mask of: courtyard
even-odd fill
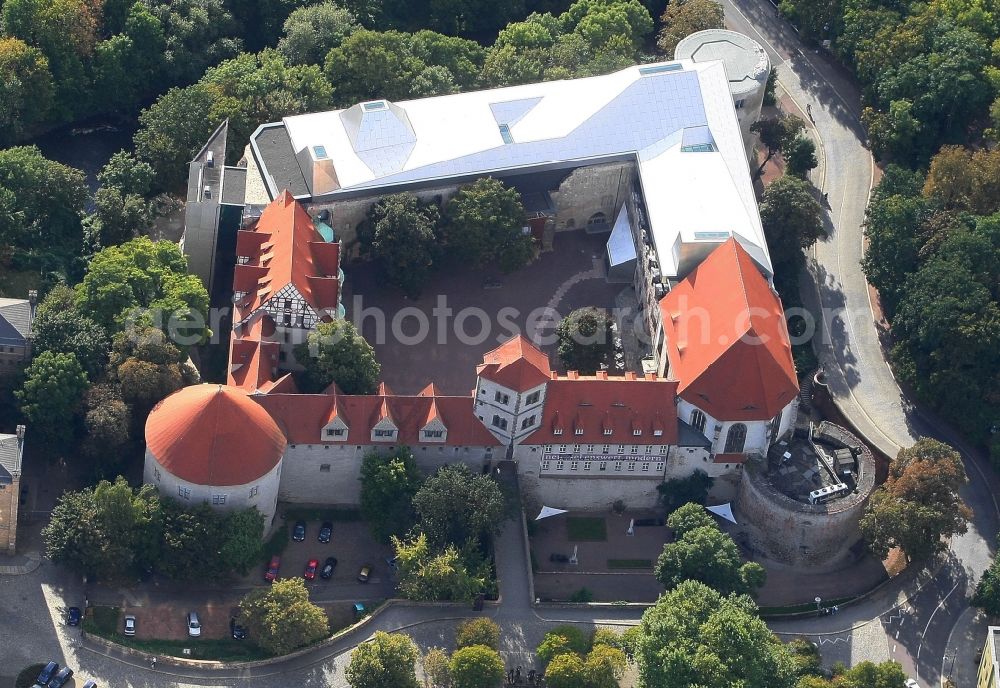
[[[382,378],[396,394],[415,394],[433,381],[443,394],[467,395],[475,383],[476,368],[485,353],[517,333],[524,333],[549,353],[554,369],[559,367],[553,330],[560,319],[576,308],[588,306],[613,309],[618,295],[630,286],[606,283],[604,258],[607,233],[588,234],[583,230],[556,233],[553,250],[541,254],[530,266],[505,276],[496,269],[449,265],[434,274],[419,299],[406,299],[400,291],[382,284],[376,267],[370,263],[357,262],[345,267],[344,303],[349,317],[373,346],[382,368]],[[428,325],[423,333],[421,320]]]

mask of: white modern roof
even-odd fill
[[[501,176],[538,170],[567,169],[609,160],[636,160],[651,231],[664,275],[676,275],[681,243],[717,244],[734,234],[765,270],[772,271],[751,182],[748,163],[723,63],[682,61],[633,66],[608,75],[540,83],[397,102],[373,101],[342,110],[293,116],[257,129],[250,144],[272,199],[286,187],[296,198],[321,202],[471,179],[489,174]]]

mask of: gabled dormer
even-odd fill
[[[419,431],[419,442],[442,443],[447,440],[447,428],[439,412],[436,401],[432,399],[427,414]]]
[[[399,432],[398,427],[393,418],[388,403],[388,399],[383,397],[381,400],[371,431],[371,441],[376,442],[393,442],[397,441]]]
[[[349,434],[349,427],[342,413],[337,397],[335,395],[326,423],[323,427],[321,440],[327,442],[346,442]]]

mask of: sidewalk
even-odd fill
[[[26,555],[0,556],[0,575],[24,575],[34,572],[41,565],[42,559],[41,555],[34,553],[30,553]]]
[[[959,688],[976,686],[979,660],[986,638],[988,622],[984,614],[974,608],[969,608],[958,619],[951,633],[942,665],[944,678],[950,677]]]

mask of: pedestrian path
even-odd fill
[[[6,556],[0,557],[0,575],[22,575],[32,573],[41,565],[42,559],[41,555],[37,553],[29,553],[25,555]]]

